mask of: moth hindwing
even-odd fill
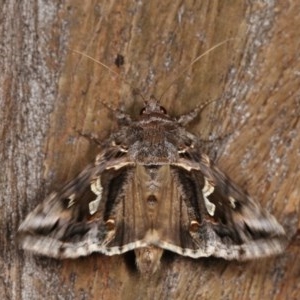
[[[262,257],[280,253],[284,250],[286,243],[285,231],[276,219],[245,193],[212,163],[206,154],[201,152],[201,142],[193,135],[185,130],[184,125],[192,119],[193,113],[181,117],[177,120],[171,118],[155,99],[151,98],[145,105],[137,121],[132,120],[126,115],[119,130],[111,135],[93,163],[85,168],[79,175],[69,182],[58,192],[52,193],[28,215],[19,228],[20,241],[23,248],[39,254],[62,259],[90,255],[93,251],[109,255],[121,254],[131,250],[135,251],[138,269],[145,274],[151,274],[157,270],[163,250],[168,250],[178,254],[195,258],[213,256],[241,260]]]

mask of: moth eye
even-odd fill
[[[167,113],[166,109],[162,106],[159,106],[160,111],[159,112],[164,114],[168,114]],[[141,109],[140,114],[140,115],[144,114],[147,109],[146,107],[145,107]],[[158,112],[158,109],[155,109],[155,112]]]
[[[144,113],[146,109],[145,107],[141,109],[140,114],[140,115],[144,114]]]
[[[192,220],[189,227],[189,231],[193,232],[197,232],[199,230],[200,226],[200,225],[197,221],[193,220],[193,222]]]
[[[110,219],[106,221],[105,225],[107,230],[110,231],[114,230],[115,228],[115,221],[112,219]]]
[[[162,106],[160,106],[160,109],[163,114],[167,114],[167,113],[166,109]]]

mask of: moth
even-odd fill
[[[206,154],[202,152],[203,144],[197,137],[186,130],[186,126],[199,112],[199,108],[176,119],[171,117],[155,98],[151,97],[144,105],[139,117],[135,120],[121,111],[116,112],[120,126],[119,130],[110,135],[93,163],[87,166],[79,175],[62,187],[60,191],[52,193],[31,212],[19,227],[20,242],[22,247],[35,253],[60,259],[84,256],[97,252],[107,255],[116,255],[134,250],[138,269],[144,274],[152,274],[159,268],[161,256],[165,250],[193,258],[214,256],[230,260],[245,260],[279,254],[285,249],[287,240],[283,227],[264,209],[228,177],[216,167]]]

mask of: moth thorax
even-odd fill
[[[144,275],[151,275],[156,272],[160,265],[160,260],[164,250],[160,248],[154,246],[150,246],[148,247],[147,247],[135,249],[136,262],[138,270]]]

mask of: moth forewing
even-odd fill
[[[192,258],[215,256],[227,259],[251,259],[281,253],[285,248],[287,239],[283,228],[276,219],[245,193],[211,162],[207,155],[202,152],[202,145],[198,139],[184,128],[185,120],[190,121],[190,117],[181,117],[177,121],[169,116],[154,98],[145,103],[139,119],[135,121],[123,114],[126,124],[110,137],[95,161],[59,191],[50,195],[30,213],[20,226],[21,246],[36,253],[57,258],[74,258],[96,252],[113,255],[135,250],[138,268],[143,273],[151,274],[157,270],[164,249]],[[189,116],[194,116],[194,111]]]

